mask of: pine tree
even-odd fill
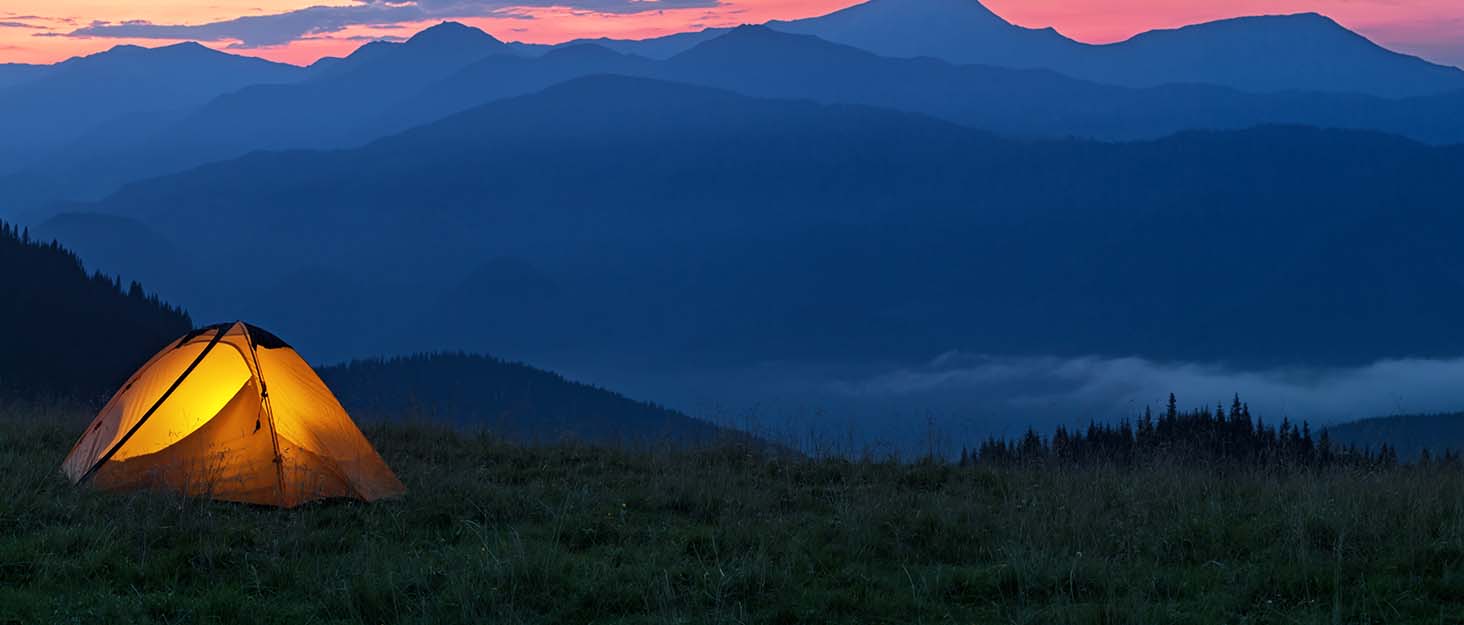
[[[1324,428],[1320,434],[1318,445],[1318,459],[1322,465],[1327,465],[1331,463],[1333,459],[1333,452],[1328,429]]]

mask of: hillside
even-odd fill
[[[120,283],[100,274],[88,275],[78,257],[55,243],[41,243],[9,225],[0,224],[0,267],[8,268],[0,281],[6,296],[0,300],[0,397],[71,396],[86,400],[110,395],[132,371],[163,346],[192,328],[189,315],[148,295],[135,281],[125,291]]]
[[[1344,444],[1355,444],[1361,447],[1374,448],[1382,444],[1387,444],[1396,449],[1401,458],[1417,459],[1423,450],[1428,450],[1435,459],[1447,451],[1459,452],[1464,451],[1464,413],[1449,414],[1403,415],[1365,419],[1331,426],[1327,429],[1333,439]]]
[[[371,421],[406,419],[485,430],[512,442],[553,442],[568,440],[596,443],[703,443],[734,440],[734,433],[653,404],[631,400],[611,391],[576,383],[549,372],[488,357],[462,354],[433,354],[385,359],[363,360],[321,368],[317,370],[355,419]],[[744,435],[736,435],[735,440],[748,440]]]

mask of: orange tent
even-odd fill
[[[323,498],[355,498],[367,501],[402,494],[405,489],[314,371],[290,346],[268,332],[242,322],[200,328],[169,345],[142,366],[108,402],[73,447],[61,467],[73,483],[88,482],[102,489],[160,489],[199,497],[288,508]]]

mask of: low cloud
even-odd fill
[[[372,26],[446,19],[481,17],[522,17],[521,8],[561,7],[605,14],[637,14],[673,9],[717,7],[723,0],[358,0],[356,4],[345,6],[317,6],[278,14],[249,16],[196,25],[159,24],[146,21],[100,22],[70,31],[67,36],[83,38],[115,38],[217,41],[236,41],[236,47],[253,48],[285,44],[307,36],[338,32],[352,26]]]
[[[1369,417],[1464,411],[1464,359],[1395,359],[1354,367],[1291,366],[1248,370],[1209,363],[1164,362],[1134,357],[1007,357],[951,352],[921,363],[767,364],[743,368],[677,372],[648,377],[607,372],[585,372],[584,377],[637,396],[656,398],[689,413],[736,427],[745,427],[787,442],[833,441],[848,452],[872,446],[910,453],[924,452],[933,437],[944,452],[952,454],[989,436],[1016,437],[1032,426],[1045,435],[1059,424],[1076,425],[1136,418],[1147,406],[1159,411],[1173,392],[1184,409],[1226,404],[1237,394],[1251,406],[1253,414],[1274,424],[1284,417],[1320,426]]]
[[[919,366],[898,368],[852,379],[831,380],[824,385],[836,396],[884,402],[907,400],[956,407],[964,401],[978,401],[989,408],[1007,407],[1013,415],[1050,413],[1055,410],[1072,410],[1083,416],[1108,419],[1135,415],[1146,406],[1161,407],[1171,392],[1178,394],[1182,404],[1192,407],[1228,400],[1236,393],[1257,408],[1257,412],[1275,419],[1285,416],[1321,424],[1399,413],[1426,413],[1464,410],[1464,359],[1442,360],[1409,359],[1385,360],[1358,367],[1284,367],[1260,370],[1238,369],[1215,364],[1159,362],[1141,358],[1111,358],[999,357],[949,353]]]

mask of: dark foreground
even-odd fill
[[[1452,468],[1277,470],[975,468],[775,459],[736,450],[649,453],[565,446],[527,449],[425,427],[374,428],[367,433],[410,489],[406,498],[374,505],[340,503],[280,511],[146,494],[104,494],[71,488],[56,471],[79,426],[35,426],[12,415],[0,419],[0,623],[1440,623],[1464,622],[1464,475]]]

